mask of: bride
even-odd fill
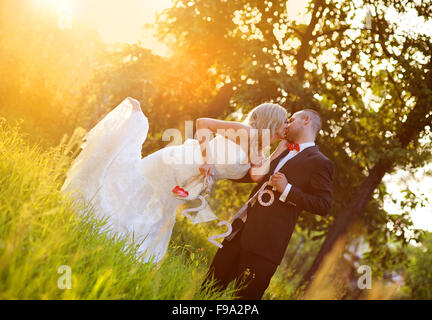
[[[148,121],[143,113],[137,100],[130,98],[126,98],[93,128],[86,135],[80,153],[69,170],[62,191],[71,195],[75,201],[91,204],[97,217],[108,218],[104,231],[124,237],[128,242],[138,246],[138,252],[144,262],[150,261],[159,262],[165,255],[175,222],[177,207],[187,200],[193,200],[209,190],[213,182],[222,179],[240,179],[247,174],[251,175],[252,180],[256,181],[266,172],[261,172],[273,157],[282,151],[281,143],[271,157],[264,158],[262,151],[272,143],[284,137],[287,124],[287,114],[285,109],[278,105],[267,103],[255,107],[248,115],[244,123],[206,118],[196,120],[197,139],[187,139],[182,145],[170,145],[142,158],[141,150],[149,129]],[[194,223],[209,221],[217,218],[203,202],[203,208],[194,219]],[[216,137],[211,140],[211,133],[217,133]]]

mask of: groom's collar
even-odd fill
[[[306,149],[314,149],[318,150],[318,146],[315,145],[315,142],[309,142],[305,143],[299,144],[300,152]],[[289,153],[290,151],[291,150],[287,149],[280,155],[271,162],[273,163],[277,163]]]
[[[317,145],[313,144],[301,149],[304,152],[299,152],[295,157],[290,160],[289,161],[289,162],[294,161],[299,161],[310,153],[319,150]],[[269,177],[274,171],[279,162],[280,161],[291,151],[288,149],[283,152],[283,153],[273,160],[272,161],[270,165],[270,169],[268,173]],[[269,178],[267,176],[264,180],[264,181]]]
[[[314,146],[315,146],[315,142],[311,141],[313,142],[308,142],[300,144],[299,145],[300,152],[309,147]]]

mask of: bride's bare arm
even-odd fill
[[[238,138],[242,139],[249,137],[251,131],[251,127],[247,125],[240,122],[234,121],[228,121],[209,118],[200,118],[196,120],[196,126],[198,137],[200,137],[200,131],[202,130],[201,134],[207,134],[203,131],[208,131],[214,133],[222,135],[238,144],[239,144]]]
[[[221,135],[229,139],[238,144],[242,147],[247,151],[251,127],[242,123],[234,121],[227,121],[209,118],[200,118],[196,120],[197,137],[199,142],[200,142],[201,150],[205,159],[207,159],[206,148],[211,136],[211,133],[216,133]]]
[[[239,122],[219,120],[210,118],[200,118],[196,120],[197,136],[204,161],[204,165],[199,169],[204,176],[211,174],[212,168],[212,164],[209,164],[208,151],[208,146],[212,133],[217,133],[229,139],[238,144],[248,153],[249,136],[251,131],[249,126]]]
[[[287,149],[287,141],[285,140],[281,140],[276,148],[270,157],[266,158],[260,163],[254,166],[251,166],[249,173],[252,181],[256,182],[260,182],[267,173],[270,168],[270,163],[276,158],[283,152]]]

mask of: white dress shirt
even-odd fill
[[[305,143],[299,144],[299,151],[293,150],[288,153],[285,157],[280,160],[273,173],[277,172],[284,166],[287,161],[293,158],[298,154],[307,148],[314,146],[316,144],[313,142],[309,142]],[[279,198],[280,201],[285,202],[287,196],[292,186],[289,182],[284,191]]]

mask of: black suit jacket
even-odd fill
[[[334,171],[334,163],[320,152],[316,145],[305,149],[287,162],[279,171],[287,177],[288,182],[292,185],[285,202],[278,200],[281,194],[277,191],[273,191],[275,196],[273,204],[267,207],[260,205],[257,200],[253,206],[249,205],[247,212],[247,219],[240,234],[241,240],[241,247],[249,251],[264,257],[276,264],[280,263],[292,234],[299,215],[302,210],[318,215],[325,216],[330,210],[332,198],[332,182]],[[278,163],[289,151],[289,149],[271,162],[269,172],[252,191],[251,198],[264,182],[268,181]],[[250,177],[246,176],[241,179],[233,181],[244,182],[251,182]],[[263,195],[263,200],[268,201],[267,195]]]

